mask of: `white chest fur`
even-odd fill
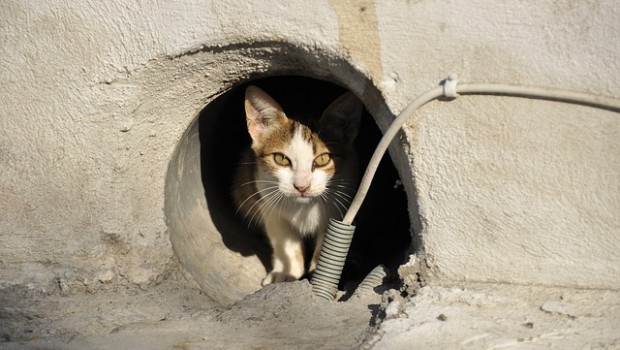
[[[288,221],[294,229],[296,229],[300,235],[305,236],[309,235],[314,236],[318,230],[322,230],[326,227],[327,219],[324,205],[316,201],[308,203],[292,203],[291,205],[287,205],[281,218]]]

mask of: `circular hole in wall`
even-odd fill
[[[174,251],[183,267],[210,297],[223,304],[229,304],[259,289],[261,280],[270,269],[271,248],[259,227],[250,225],[238,215],[231,196],[233,176],[242,152],[251,143],[245,122],[244,101],[245,88],[250,84],[259,86],[277,101],[285,111],[317,116],[334,100],[346,91],[343,87],[325,81],[299,76],[278,76],[254,80],[238,85],[209,103],[181,139],[171,160],[166,185],[166,215]],[[342,285],[361,278],[376,265],[382,263],[393,269],[402,264],[411,245],[410,226],[406,194],[400,182],[398,174],[389,157],[384,157],[366,200],[356,219],[357,228],[343,274]],[[381,136],[373,117],[365,110],[355,144],[359,157],[361,174]]]

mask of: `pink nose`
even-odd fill
[[[309,186],[305,186],[295,185],[294,186],[300,193],[304,193],[308,190]]]

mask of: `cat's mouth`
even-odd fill
[[[290,199],[299,202],[309,202],[317,198],[317,194],[315,192],[311,191],[303,191],[305,192],[293,191],[288,190],[286,191],[282,191],[282,193]]]
[[[297,194],[293,196],[292,195],[292,199],[299,203],[308,203],[314,200],[315,198],[315,196],[304,193],[300,193],[302,194]]]

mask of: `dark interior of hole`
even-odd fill
[[[253,84],[263,89],[279,103],[287,114],[302,114],[306,116],[319,116],[332,101],[347,90],[330,82],[297,76],[279,76],[255,80],[238,86],[225,93],[207,105],[199,116],[199,128],[201,147],[201,167],[203,184],[211,216],[227,248],[246,256],[256,254],[268,271],[270,267],[270,245],[258,227],[250,227],[237,215],[230,196],[233,175],[242,150],[250,145],[250,140],[246,127],[244,109],[244,91],[248,85]],[[374,179],[368,195],[355,221],[356,231],[343,273],[342,283],[361,278],[377,265],[381,263],[393,270],[404,262],[405,254],[411,243],[409,218],[406,193],[398,183],[399,176],[390,158],[385,156]],[[362,120],[355,146],[359,155],[361,173],[365,167],[381,137],[381,133],[371,115],[365,111]]]

